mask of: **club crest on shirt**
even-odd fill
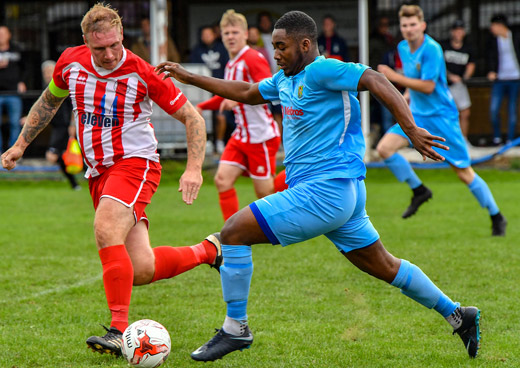
[[[420,73],[421,69],[421,65],[422,64],[418,63],[416,65],[417,72],[418,70]]]
[[[302,98],[303,94],[303,85],[300,85],[298,88],[298,98]]]

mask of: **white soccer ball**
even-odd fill
[[[168,332],[165,327],[155,321],[147,319],[143,319],[135,322],[128,326],[123,333],[122,342],[122,354],[132,366],[147,368],[152,368],[159,367],[167,358],[170,352],[171,346],[171,340]]]

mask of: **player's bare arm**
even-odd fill
[[[264,100],[258,89],[258,83],[253,84],[240,81],[232,81],[199,75],[189,72],[179,64],[167,61],[159,64],[155,69],[158,74],[165,73],[163,79],[171,76],[183,83],[192,85],[228,99],[252,105],[267,103],[269,101]]]
[[[2,163],[3,167],[9,170],[13,169],[16,165],[16,161],[20,159],[28,146],[49,123],[59,108],[66,97],[56,97],[46,88],[40,97],[32,107],[27,117],[21,133],[14,145],[2,155]]]
[[[188,157],[186,169],[180,180],[179,192],[182,192],[183,201],[187,204],[192,204],[197,197],[199,191],[203,180],[201,173],[205,155],[206,139],[206,128],[204,120],[188,100],[179,110],[171,115],[176,119],[182,122],[186,127]]]
[[[56,97],[46,88],[40,97],[32,107],[27,117],[26,122],[22,131],[21,134],[25,142],[20,142],[20,138],[16,144],[22,143],[25,149],[50,122],[66,97]]]
[[[447,150],[449,148],[436,141],[446,141],[443,137],[434,136],[428,133],[425,129],[417,127],[414,121],[413,117],[406,101],[399,91],[380,73],[367,69],[359,80],[358,90],[369,90],[393,115],[405,133],[407,134],[415,148],[424,158],[427,157],[437,161],[444,160],[444,157],[433,150],[432,147],[436,147]]]
[[[378,65],[378,71],[384,74],[390,81],[419,92],[430,94],[434,91],[435,87],[435,82],[432,80],[424,80],[416,78],[410,78],[398,73],[387,65]]]

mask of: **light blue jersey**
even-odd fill
[[[427,94],[409,89],[410,95],[410,108],[414,116],[421,116],[444,115],[452,114],[456,116],[458,126],[458,112],[455,103],[447,86],[446,69],[442,48],[434,39],[425,33],[423,43],[415,52],[411,53],[409,45],[406,40],[401,41],[398,46],[399,55],[402,61],[405,76],[411,78],[425,80],[431,80],[435,82],[435,88],[432,94]]]
[[[259,84],[259,90],[265,100],[281,101],[283,116],[283,138],[287,183],[291,187],[303,180],[309,179],[315,181],[336,178],[357,178],[364,179],[366,171],[363,161],[365,146],[361,125],[360,107],[357,97],[357,89],[360,77],[368,67],[360,64],[346,63],[333,59],[327,59],[319,55],[315,61],[305,67],[303,71],[294,76],[286,76],[281,70],[271,78],[266,79]]]
[[[412,54],[407,40],[399,42],[398,49],[402,62],[405,77],[424,80],[431,80],[435,82],[435,89],[430,95],[409,88],[410,98],[410,108],[417,126],[426,129],[429,133],[446,139],[445,144],[449,147],[448,151],[433,147],[435,151],[445,157],[450,164],[459,168],[465,168],[471,166],[471,159],[463,136],[460,128],[458,111],[447,85],[445,61],[441,46],[429,36],[425,34],[423,44]],[[410,141],[399,125],[396,124],[389,129],[388,133],[398,134]]]

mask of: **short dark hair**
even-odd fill
[[[502,24],[506,26],[508,25],[507,21],[507,17],[503,14],[495,14],[491,19],[491,23],[498,23]]]
[[[333,21],[335,24],[336,22],[336,18],[331,14],[325,14],[322,18],[322,20],[329,19]]]
[[[284,14],[275,24],[274,29],[285,29],[287,35],[297,40],[307,37],[314,43],[316,43],[318,35],[316,23],[310,16],[303,12],[299,11],[291,11]]]

